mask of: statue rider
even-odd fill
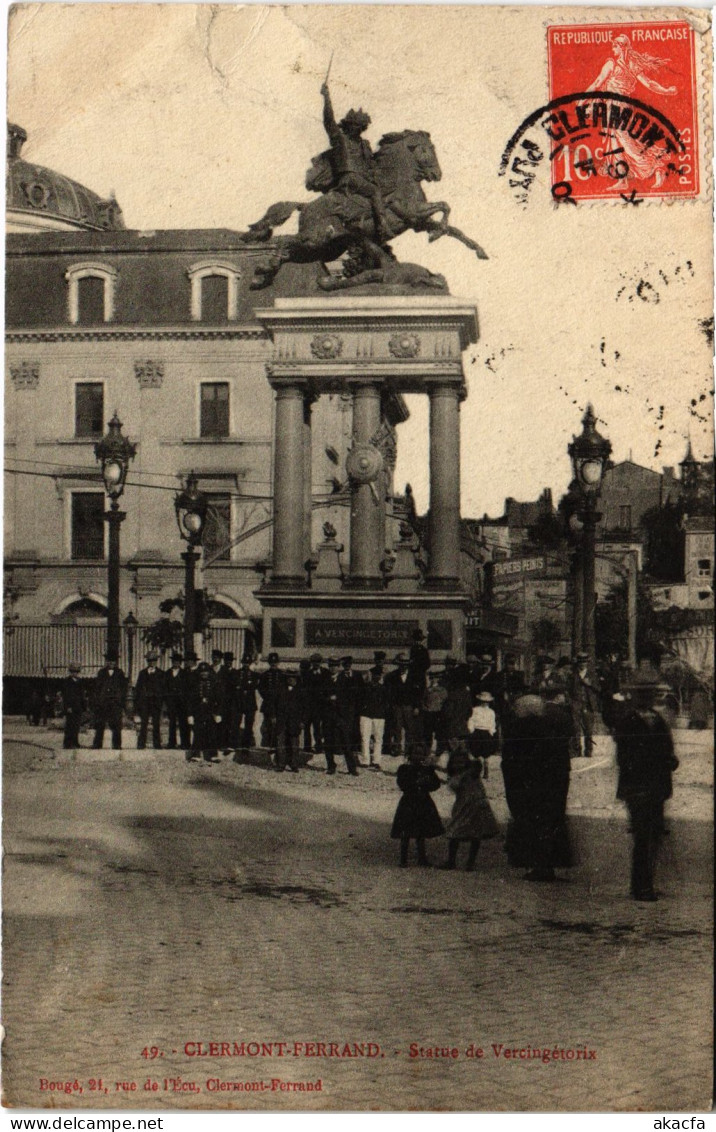
[[[340,122],[336,122],[327,82],[323,82],[321,89],[324,102],[323,122],[331,144],[332,161],[335,177],[334,187],[344,192],[357,194],[369,200],[372,208],[377,242],[383,243],[389,236],[382,196],[374,178],[374,159],[370,143],[361,136],[371,122],[370,117],[360,107],[357,111],[352,108]]]

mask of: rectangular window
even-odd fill
[[[104,427],[104,390],[102,382],[83,382],[75,384],[75,436],[79,438],[102,438]]]
[[[709,577],[711,573],[711,559],[700,559],[698,562],[698,575],[701,577]]]
[[[78,303],[78,324],[92,325],[105,322],[105,278],[97,276],[88,276],[77,279]]]
[[[200,436],[204,438],[218,438],[229,437],[229,383],[201,383]]]
[[[105,539],[104,502],[104,494],[96,492],[76,492],[71,495],[71,556],[73,560],[103,560],[105,556],[104,543]]]
[[[228,278],[223,275],[208,275],[201,278],[201,319],[206,322],[222,324],[228,322]]]
[[[226,561],[230,559],[231,523],[231,496],[227,493],[208,494],[209,503],[203,535],[204,560]]]
[[[619,521],[619,527],[623,530],[631,530],[632,524],[632,509],[631,505],[621,505],[619,509],[620,516]]]

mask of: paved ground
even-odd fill
[[[174,1109],[286,1109],[625,1110],[702,1111],[710,1106],[712,802],[709,741],[705,735],[679,733],[680,767],[658,879],[660,903],[642,906],[628,899],[629,838],[623,814],[614,798],[615,776],[609,739],[601,738],[596,759],[574,761],[569,810],[579,861],[564,884],[530,885],[506,865],[501,841],[483,844],[476,874],[397,868],[397,846],[387,835],[397,796],[394,777],[363,772],[358,780],[310,769],[280,776],[258,765],[197,766],[170,752],[61,752],[57,733],[7,723],[5,738],[4,1002],[6,1103],[31,1107]],[[214,1056],[209,1044],[308,1042],[375,1044],[379,1057],[284,1056]],[[503,1049],[595,1050],[595,1058],[506,1058]],[[498,819],[506,818],[500,771],[494,764],[487,784]],[[410,1046],[458,1050],[458,1057],[410,1057]],[[40,1090],[42,1080],[80,1085],[83,1093]],[[280,1084],[321,1080],[321,1091],[287,1091]],[[448,813],[451,798],[441,789],[437,805]],[[210,1092],[209,1081],[243,1086]],[[432,857],[442,859],[444,842],[432,842]],[[484,1049],[483,1058],[464,1056],[469,1047]],[[151,1061],[141,1054],[153,1046],[162,1053]]]

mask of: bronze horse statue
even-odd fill
[[[385,230],[378,236],[370,201],[361,195],[330,188],[318,199],[308,202],[284,201],[272,205],[258,222],[251,225],[243,238],[248,242],[273,240],[270,253],[257,263],[252,288],[270,285],[284,262],[327,264],[349,251],[352,264],[350,277],[336,278],[327,271],[318,284],[326,290],[378,281],[398,281],[399,267],[386,241],[407,231],[426,232],[431,242],[445,235],[451,235],[473,250],[480,259],[488,258],[482,248],[458,229],[448,224],[450,209],[446,201],[429,202],[423,193],[421,181],[440,181],[442,174],[430,136],[426,131],[407,130],[383,135],[374,157],[374,176],[382,197],[385,214]],[[307,176],[307,187],[312,188],[332,183],[326,167],[330,151],[315,158]],[[273,237],[273,229],[285,223],[296,210],[300,213],[297,234]]]

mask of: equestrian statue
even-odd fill
[[[320,263],[324,270],[317,283],[326,292],[369,283],[446,290],[445,278],[415,264],[399,264],[388,242],[406,231],[427,232],[430,243],[448,234],[471,248],[480,259],[488,258],[480,245],[448,223],[450,208],[446,201],[429,202],[424,195],[420,182],[441,180],[442,174],[429,133],[410,129],[383,135],[375,152],[363,135],[372,120],[362,109],[350,110],[341,121],[336,121],[326,76],[321,89],[324,104],[323,121],[331,147],[314,158],[306,175],[306,188],[322,196],[308,202],[284,201],[270,205],[263,217],[241,236],[247,242],[272,242],[265,258],[257,260],[252,288],[268,287],[285,263]],[[273,236],[274,229],[285,223],[296,210],[299,214],[298,234]],[[326,264],[343,256],[342,275],[329,271]]]

